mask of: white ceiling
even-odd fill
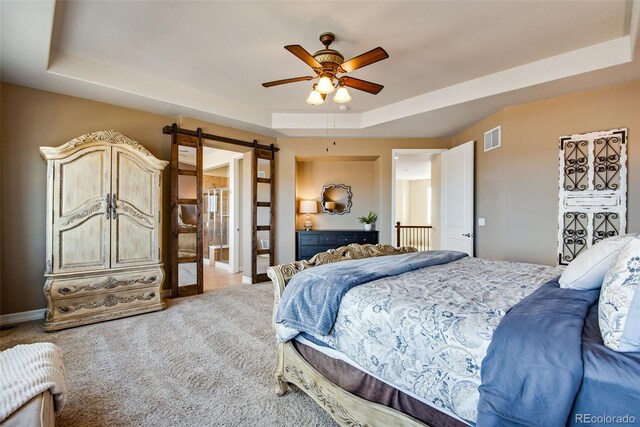
[[[1,80],[174,116],[185,115],[270,135],[323,136],[329,127],[336,136],[445,136],[507,105],[639,78],[640,62],[636,43],[640,3],[621,0],[591,1],[433,1],[407,2],[207,1],[123,2],[119,1],[30,2],[2,0]],[[322,47],[317,35],[325,31],[335,32],[337,39],[332,46],[348,58],[382,45],[391,58],[358,70],[350,75],[386,85],[377,97],[353,89],[349,112],[341,114],[331,100],[316,108],[303,102],[312,86],[310,81],[264,89],[261,82],[310,74],[310,69],[282,47],[288,44],[300,44],[312,53]]]
[[[397,154],[395,160],[396,180],[420,180],[431,179],[431,154]]]

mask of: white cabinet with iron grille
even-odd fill
[[[161,261],[161,222],[162,172],[168,163],[158,159],[138,143],[115,131],[100,131],[76,138],[59,147],[40,147],[40,154],[47,162],[46,265],[44,290],[48,305],[45,320],[45,330],[51,331],[163,309],[161,295],[164,273]]]

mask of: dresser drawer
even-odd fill
[[[144,288],[76,297],[57,300],[52,301],[52,313],[56,321],[60,321],[68,318],[72,318],[77,316],[83,317],[90,315],[97,315],[108,312],[139,308],[140,306],[161,304],[161,296],[157,285],[153,286]]]
[[[309,246],[307,247],[303,247],[299,249],[299,259],[306,260],[311,258],[318,253],[326,251],[330,249],[334,249],[334,246]]]
[[[317,245],[318,243],[318,235],[300,235],[299,237],[301,246],[302,245]]]
[[[342,246],[357,242],[355,234],[343,234],[335,236],[337,237],[337,242],[336,242],[338,245]]]
[[[337,244],[337,236],[332,234],[320,234],[318,237],[319,244],[322,245],[333,245]]]
[[[61,279],[55,280],[51,287],[51,295],[52,299],[56,300],[79,297],[98,294],[111,293],[116,291],[131,290],[145,288],[151,286],[159,288],[163,281],[164,274],[161,268],[153,268],[146,271],[127,272],[110,274],[108,276],[88,277],[84,277],[80,279]]]
[[[377,239],[375,235],[369,234],[358,234],[356,243],[361,244],[377,244]]]

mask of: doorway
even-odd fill
[[[203,220],[203,239],[204,291],[242,284],[241,266],[242,241],[240,237],[242,229],[242,223],[240,219],[243,193],[242,181],[243,153],[205,146],[203,150]]]
[[[439,174],[440,154],[447,150],[435,149],[393,149],[392,154],[392,234],[393,244],[397,246],[412,246],[420,250],[426,250],[439,249],[437,232],[439,223],[439,187],[440,183]]]
[[[205,133],[199,128],[195,131],[180,128],[175,124],[163,127],[163,133],[172,136],[171,201],[171,296],[178,297],[199,294],[207,290],[245,283],[256,283],[267,280],[266,269],[275,263],[275,160],[278,149],[274,144],[264,145],[255,140],[251,142]]]
[[[241,175],[243,153],[203,146],[202,151],[202,176],[200,200],[202,208],[201,227],[198,227],[197,205],[181,203],[179,207],[179,224],[182,229],[192,228],[193,233],[180,233],[179,238],[179,249],[181,257],[190,256],[195,257],[202,253],[203,292],[242,283],[240,256],[242,249],[242,241],[239,236],[242,228],[241,222],[238,218],[242,205],[242,190]],[[178,175],[178,192],[181,200],[197,200],[197,173],[189,175],[184,174]],[[192,147],[180,147],[178,155],[178,168],[182,171],[197,171],[198,166],[197,162],[196,149]],[[197,273],[198,260],[179,264],[179,287],[192,282]],[[201,251],[197,250],[197,244],[201,244]]]

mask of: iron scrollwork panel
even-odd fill
[[[595,213],[593,217],[593,244],[607,238],[619,235],[620,231],[620,217],[618,213],[614,212],[601,212],[599,213]]]
[[[621,151],[621,145],[622,141],[620,137],[615,136],[597,138],[594,142],[594,188],[597,190],[616,190],[620,187]]]
[[[564,214],[563,245],[562,258],[560,264],[567,264],[577,257],[587,246],[587,239],[588,217],[586,213],[578,212],[567,212]]]
[[[588,174],[589,168],[588,141],[584,140],[575,141],[572,140],[564,142],[564,189],[567,191],[583,191],[588,189]]]

